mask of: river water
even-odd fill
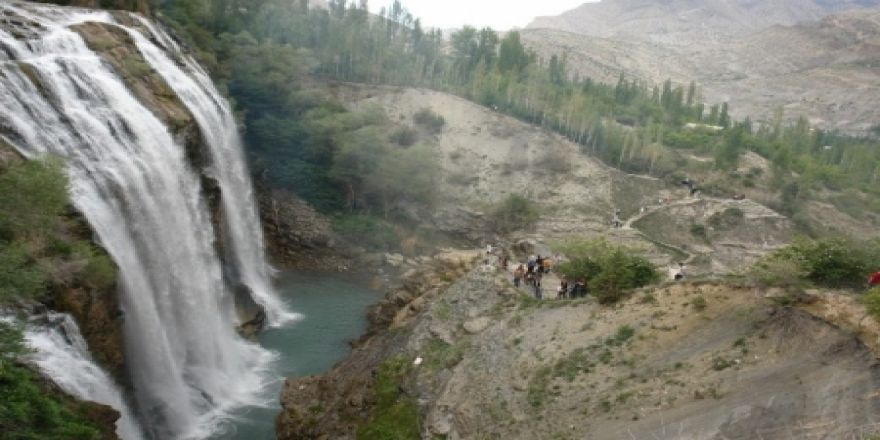
[[[268,387],[265,394],[265,406],[245,408],[235,414],[233,421],[225,426],[223,432],[213,436],[211,440],[275,440],[275,418],[280,410],[279,398],[285,377],[299,377],[318,374],[327,371],[350,352],[349,342],[358,338],[367,329],[366,309],[380,300],[382,295],[365,287],[366,283],[345,279],[338,274],[290,272],[281,274],[276,284],[276,290],[279,297],[289,304],[289,310],[294,310],[303,316],[300,320],[282,327],[268,329],[260,335],[259,341],[262,346],[275,352],[278,357],[273,366],[278,378],[277,382]]]

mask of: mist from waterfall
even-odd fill
[[[240,338],[235,331],[236,320],[231,282],[246,286],[256,302],[265,308],[271,325],[290,318],[272,294],[254,199],[234,119],[227,104],[217,93],[206,74],[163,33],[144,20],[137,29],[121,25],[107,12],[2,2],[0,8],[4,14],[24,17],[27,38],[18,38],[0,29],[0,136],[27,157],[60,156],[67,165],[73,201],[119,267],[120,302],[123,310],[127,368],[133,390],[134,409],[148,439],[198,438],[207,437],[228,411],[242,405],[260,405],[259,392],[265,384],[273,354]],[[130,92],[120,78],[69,26],[92,21],[110,23],[127,30],[150,65],[167,81],[194,116],[209,147],[212,178],[218,181],[222,192],[222,232],[227,268],[225,273],[215,245],[215,233],[199,176],[188,162],[183,145],[176,141],[165,125]]]

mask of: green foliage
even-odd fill
[[[691,306],[697,311],[701,311],[705,310],[708,306],[706,299],[702,296],[697,296],[690,301]]]
[[[49,394],[39,385],[40,381],[36,374],[19,363],[15,360],[26,352],[22,339],[21,331],[8,323],[0,321],[0,397],[0,431],[5,439],[34,440],[38,439],[55,440],[96,440],[102,438],[100,431],[81,414],[64,403],[58,398]]]
[[[493,209],[490,215],[490,222],[493,228],[502,233],[508,233],[517,230],[527,228],[535,224],[540,217],[540,213],[530,200],[519,195],[513,194],[505,199]]]
[[[836,288],[843,287],[854,287],[862,285],[870,272],[875,269],[880,257],[880,250],[876,242],[860,242],[839,238],[832,238],[816,241],[801,239],[797,240],[791,245],[777,251],[760,261],[752,270],[753,277],[770,285],[795,285],[800,277],[821,286]]]
[[[560,247],[561,252],[567,256],[567,261],[558,266],[558,271],[571,280],[587,280],[589,286],[601,303],[606,304],[614,303],[623,298],[627,291],[650,284],[659,280],[660,276],[655,267],[651,262],[628,249],[610,244],[604,239],[597,240],[574,240]]]
[[[708,241],[709,240],[707,228],[703,224],[694,223],[690,225],[690,233],[696,237],[704,241]]]
[[[36,239],[46,235],[56,226],[58,218],[64,213],[68,202],[67,195],[67,180],[59,162],[53,161],[26,161],[11,166],[0,177],[0,236]]]
[[[635,335],[635,331],[632,327],[624,325],[618,328],[614,336],[611,337],[606,340],[606,345],[613,346],[621,346],[631,339]]]
[[[462,343],[450,344],[438,339],[431,339],[424,348],[423,356],[425,360],[425,367],[434,372],[455,367],[463,359],[466,346]]]
[[[400,243],[400,238],[393,228],[389,224],[382,220],[377,218],[365,215],[349,215],[338,217],[334,219],[332,226],[335,232],[350,241],[371,250],[378,251],[394,249],[396,245]]]
[[[861,301],[865,306],[868,312],[875,320],[880,321],[880,287],[875,287],[866,293],[861,297]]]
[[[28,251],[21,245],[9,245],[0,243],[0,304],[11,302],[15,300],[36,298],[45,294],[48,281],[46,273],[35,264]]]
[[[376,405],[369,421],[359,427],[357,433],[357,440],[410,440],[420,438],[421,414],[414,398],[401,392],[411,379],[412,373],[409,361],[402,357],[396,357],[385,361],[379,367],[376,375],[374,388],[376,399]]]
[[[436,113],[429,108],[422,108],[413,117],[416,124],[423,127],[433,134],[439,134],[442,130],[446,123],[445,119],[443,116]]]
[[[415,144],[418,140],[418,132],[412,128],[406,127],[401,127],[395,131],[389,136],[389,140],[394,143],[400,146],[405,147],[409,147]]]

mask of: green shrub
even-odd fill
[[[0,175],[0,227],[0,235],[12,238],[32,238],[45,236],[51,229],[57,225],[58,219],[65,211],[68,204],[67,179],[60,164],[55,161],[25,161],[13,165]]]
[[[0,303],[5,303],[19,299],[34,298],[45,293],[48,282],[46,274],[36,265],[26,249],[20,245],[8,245],[0,242]]]
[[[389,224],[381,220],[371,216],[363,215],[350,215],[335,218],[332,225],[335,232],[346,239],[371,250],[377,251],[394,249],[400,242],[399,236]]]
[[[880,321],[880,287],[875,287],[861,297],[861,302],[865,305],[868,312],[875,320]]]
[[[540,217],[539,211],[527,198],[517,195],[510,195],[497,206],[490,214],[490,223],[493,228],[502,233],[507,233],[526,228],[534,225]]]
[[[442,130],[446,123],[445,118],[431,110],[430,108],[421,108],[414,116],[414,121],[419,125],[425,128],[430,132],[434,134],[439,134]]]
[[[708,305],[706,299],[702,296],[698,296],[691,300],[690,303],[696,311],[702,311],[706,309]]]
[[[833,288],[861,286],[870,272],[876,270],[876,266],[880,260],[880,250],[876,241],[861,243],[841,238],[832,238],[816,241],[799,239],[789,246],[775,252],[757,263],[751,271],[769,285],[792,284],[797,282],[796,277],[802,277],[818,285]]]
[[[87,420],[75,404],[66,404],[57,397],[49,394],[40,385],[40,380],[35,373],[21,365],[17,359],[26,352],[22,339],[21,331],[10,324],[0,321],[0,397],[0,432],[3,439],[90,440],[103,438],[100,431]]]
[[[693,223],[690,227],[690,233],[696,237],[704,241],[709,241],[707,228],[703,224]]]
[[[389,137],[390,141],[399,145],[403,147],[409,147],[415,144],[418,139],[418,132],[412,128],[406,127],[402,127],[392,133]]]
[[[360,427],[357,432],[357,440],[410,440],[420,438],[421,418],[417,404],[414,398],[402,392],[412,375],[410,364],[408,360],[402,357],[395,357],[383,362],[377,370],[375,386],[376,405],[371,419]]]
[[[597,240],[575,240],[560,247],[569,260],[558,266],[558,271],[571,280],[587,280],[590,288],[601,303],[608,304],[616,302],[622,298],[627,291],[650,284],[661,279],[655,267],[649,260],[635,254],[632,250],[610,244],[604,239]]]

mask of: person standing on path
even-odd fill
[[[525,268],[521,263],[514,271],[513,276],[514,274],[514,281],[515,287],[519,288],[522,281],[524,277],[526,272]]]

